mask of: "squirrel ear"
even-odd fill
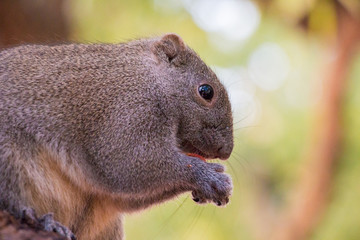
[[[159,40],[155,42],[154,47],[154,53],[158,56],[162,58],[166,57],[166,60],[170,62],[179,55],[182,51],[186,50],[186,46],[181,37],[175,34],[171,33],[165,35]]]

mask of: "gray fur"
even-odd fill
[[[122,213],[136,211],[167,200],[189,190],[199,202],[213,202],[225,206],[232,189],[231,181],[220,164],[206,163],[195,157],[189,157],[185,153],[196,153],[207,158],[228,158],[233,148],[232,119],[231,108],[226,91],[215,75],[195,53],[183,43],[181,38],[174,34],[169,34],[159,38],[137,40],[122,44],[75,44],[52,46],[28,45],[0,51],[0,209],[5,209],[18,216],[22,208],[31,207],[41,214],[54,211],[54,218],[68,226],[78,237],[86,239],[122,239],[122,235],[103,237],[122,230],[120,218]],[[86,233],[86,228],[95,222],[95,215],[110,210],[110,206],[119,213],[101,227],[98,232]],[[209,83],[215,90],[214,100],[210,103],[201,98],[197,92],[198,85]],[[117,221],[118,225],[112,231],[105,230],[114,225]],[[66,202],[60,195],[65,194]],[[56,184],[53,178],[62,183]],[[48,165],[44,159],[51,161]]]

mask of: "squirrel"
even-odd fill
[[[179,36],[171,33],[160,37],[135,40],[119,44],[67,44],[50,46],[46,45],[24,45],[0,51],[0,209],[5,210],[19,218],[26,217],[40,220],[45,230],[58,232],[70,239],[124,239],[123,225],[123,214],[138,211],[170,199],[184,192],[192,192],[193,200],[198,203],[214,203],[220,206],[226,205],[232,192],[232,182],[221,164],[200,160],[219,158],[225,160],[229,158],[233,148],[233,123],[231,107],[227,92],[215,74]]]

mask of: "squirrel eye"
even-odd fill
[[[204,85],[199,86],[198,91],[201,97],[208,101],[212,101],[210,100],[212,99],[214,95],[214,91],[212,87],[211,86],[207,84],[202,84]]]

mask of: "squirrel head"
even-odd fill
[[[233,123],[231,107],[227,92],[215,74],[200,58],[195,52],[185,45],[182,39],[177,34],[168,34],[153,42],[152,51],[156,59],[158,72],[160,75],[158,88],[162,90],[162,102],[167,115],[176,118],[177,132],[176,136],[179,149],[186,153],[194,153],[206,158],[216,158],[225,159],[229,158],[233,148]]]

